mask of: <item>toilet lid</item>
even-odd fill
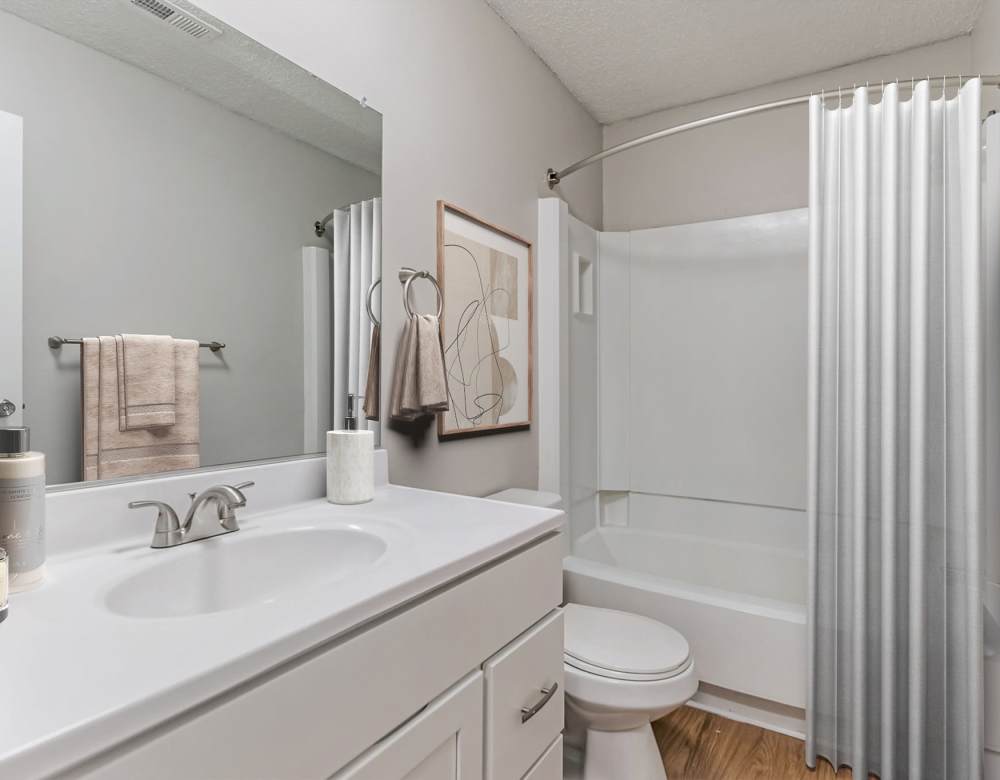
[[[565,660],[570,665],[593,673],[622,678],[633,677],[649,680],[664,679],[682,671],[690,664],[690,648],[684,637],[674,629],[655,620],[631,613],[572,604],[567,604],[564,610],[565,630]]]

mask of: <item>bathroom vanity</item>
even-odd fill
[[[383,453],[375,501],[358,507],[334,506],[323,500],[324,459],[312,458],[53,493],[49,496],[50,540],[49,578],[41,589],[17,596],[0,631],[0,667],[19,671],[4,676],[5,699],[13,704],[0,712],[0,777],[190,778],[523,778],[554,780],[562,775],[563,692],[560,512],[386,485]],[[187,492],[253,480],[237,532],[168,549],[149,548],[155,513],[128,512],[127,502],[152,499],[182,506]]]
[[[39,589],[15,595],[0,630],[0,778],[193,778],[552,779],[560,777],[563,703],[560,512],[387,485],[385,453],[377,453],[374,501],[349,507],[326,502],[326,432],[343,424],[378,442],[382,422],[348,412],[350,399],[378,388],[380,346],[371,336],[381,316],[382,118],[363,97],[346,94],[188,2],[31,2],[0,0],[0,44],[11,66],[0,77],[0,266],[7,303],[0,307],[0,425],[30,425],[33,447],[46,455],[47,492],[47,579]],[[14,526],[0,528],[0,547],[22,538]],[[188,524],[218,507],[215,528]],[[340,500],[366,499],[342,490]]]

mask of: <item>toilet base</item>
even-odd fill
[[[625,778],[632,780],[668,780],[650,722],[646,722],[643,726],[623,731],[600,731],[589,728],[587,732],[584,766],[584,780],[621,780]]]

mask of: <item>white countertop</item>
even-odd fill
[[[9,618],[0,625],[0,668],[4,669],[0,713],[0,776],[7,778],[36,777],[63,769],[279,665],[308,650],[455,579],[507,553],[559,529],[562,512],[389,485],[377,488],[373,502],[356,506],[336,506],[317,499],[255,514],[242,510],[240,532],[172,549],[154,550],[148,547],[152,523],[136,523],[136,535],[83,549],[68,550],[49,558],[47,582],[38,590],[12,596]],[[104,606],[104,596],[115,583],[149,565],[204,544],[226,544],[229,540],[286,528],[342,526],[346,524],[375,531],[390,544],[386,553],[372,568],[344,580],[288,591],[263,605],[191,617],[139,618],[117,615]]]

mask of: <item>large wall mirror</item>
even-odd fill
[[[151,0],[0,0],[0,334],[0,425],[29,425],[33,448],[47,454],[49,484],[86,482],[322,452],[327,429],[342,427],[352,393],[358,427],[378,429],[376,408],[366,417],[362,397],[378,377],[368,375],[374,320],[380,316],[381,115],[187,3]]]

